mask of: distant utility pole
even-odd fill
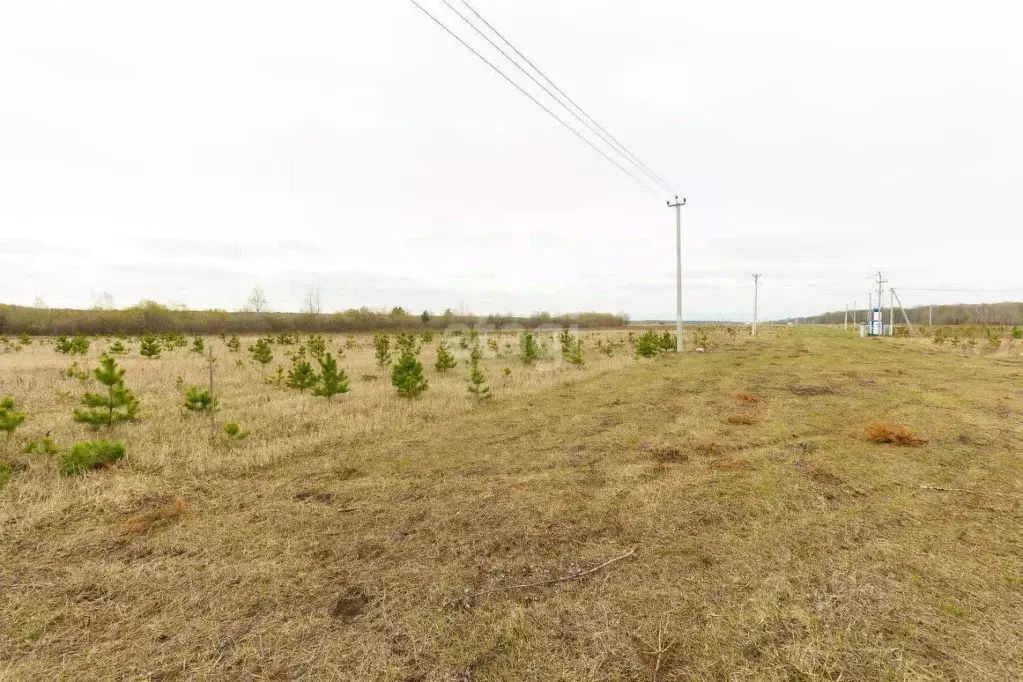
[[[676,333],[677,339],[676,352],[682,353],[683,349],[682,308],[682,257],[681,234],[681,209],[687,203],[684,197],[680,202],[677,194],[675,197],[675,204],[668,200],[667,204],[669,208],[675,208],[676,214],[676,233],[677,255],[677,288]]]
[[[752,336],[757,337],[758,300],[758,295],[759,279],[762,275],[759,273],[753,273],[754,285],[754,311],[752,329]]]
[[[853,323],[855,327],[857,324],[857,302],[858,301],[854,300],[853,307]]]
[[[932,304],[929,304],[928,308],[929,310],[928,326],[930,327],[934,325],[933,324]]]
[[[846,303],[844,320],[843,327],[843,331],[847,331],[848,327],[849,309],[848,303],[847,305]]]

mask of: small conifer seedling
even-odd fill
[[[238,352],[240,349],[240,341],[237,335],[233,335],[227,340],[226,345],[230,352]]]
[[[192,346],[191,350],[196,353],[201,354],[205,352],[205,343],[203,337],[197,336],[193,338]]]
[[[10,396],[0,398],[0,431],[5,431],[9,440],[14,430],[20,426],[26,418],[26,414],[17,412],[16,411],[14,398]]]
[[[318,359],[326,352],[327,344],[323,336],[318,334],[314,334],[309,337],[306,346],[311,357]]]
[[[56,443],[48,436],[44,436],[43,438],[31,441],[25,446],[24,451],[27,454],[39,454],[52,455],[60,453],[60,449]]]
[[[476,399],[483,400],[491,397],[491,392],[489,387],[486,382],[486,377],[482,371],[480,364],[482,357],[482,348],[477,344],[473,348],[470,354],[470,372],[467,380],[469,393],[473,395]]]
[[[146,334],[141,338],[140,345],[140,355],[153,359],[158,358],[161,352],[161,347],[159,339],[154,334]]]
[[[209,390],[204,390],[192,385],[185,394],[184,403],[184,407],[191,412],[206,412],[215,407],[216,401],[211,395]]]
[[[449,350],[446,341],[441,341],[437,347],[437,358],[435,366],[438,372],[445,372],[457,366],[457,361]]]
[[[231,440],[241,440],[248,436],[249,432],[242,430],[238,423],[228,423],[223,426],[223,431],[226,437]]]
[[[125,457],[125,448],[123,444],[105,440],[84,442],[75,444],[70,451],[60,453],[61,467],[62,473],[67,476],[81,475],[90,470],[108,467]]]
[[[377,334],[373,336],[373,343],[375,351],[375,357],[378,367],[383,368],[389,365],[391,361],[390,344],[390,338],[385,334]]]
[[[538,359],[539,354],[535,337],[532,332],[525,331],[520,334],[520,356],[524,364],[531,364]]]
[[[335,358],[328,352],[318,360],[321,370],[316,383],[313,387],[313,394],[330,399],[334,395],[347,393],[349,389],[349,380],[344,370],[338,368]]]
[[[252,359],[261,364],[265,365],[273,360],[273,353],[269,342],[265,338],[261,338],[253,345],[248,348]]]
[[[406,335],[399,335],[399,342],[402,352],[397,362],[393,365],[391,374],[392,378],[392,383],[396,388],[399,396],[410,399],[415,398],[422,394],[428,387],[428,382],[423,375],[423,368],[417,357],[418,349],[413,336],[407,335],[408,339],[403,339]]]
[[[108,354],[113,355],[122,355],[127,352],[126,348],[122,342],[118,340],[113,342],[108,349]]]
[[[303,392],[307,389],[315,386],[319,378],[309,362],[304,360],[299,360],[293,364],[292,368],[288,373],[288,380],[287,385],[292,388],[296,388]]]
[[[85,423],[95,430],[103,426],[109,428],[119,421],[133,420],[136,416],[138,405],[137,399],[132,392],[125,388],[123,380],[125,370],[117,367],[115,359],[110,356],[104,356],[100,362],[101,366],[92,372],[98,382],[107,387],[106,394],[86,392],[82,399],[83,408],[76,408],[73,416],[75,421]]]

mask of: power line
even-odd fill
[[[976,289],[954,288],[915,288],[899,287],[903,291],[928,292],[966,292],[970,293],[974,292],[979,293],[1012,293],[1023,292],[1023,289]]]
[[[672,187],[623,145],[559,87],[541,70],[519,50],[500,32],[483,17],[465,0],[461,0],[462,4],[466,6],[472,13],[548,83],[555,90],[587,119],[589,123],[573,111],[570,107],[559,101],[564,107],[593,132],[604,139],[608,144],[614,147],[634,165],[669,192],[673,192]],[[443,0],[446,5],[458,14],[478,32],[500,51],[521,70],[556,100],[559,99],[524,69],[484,34],[449,4],[447,0]]]
[[[638,177],[613,159],[553,112],[508,76],[498,67],[472,47],[440,20],[414,0],[409,1],[477,57],[485,63],[529,99],[604,158],[645,188],[650,193],[657,194]]]

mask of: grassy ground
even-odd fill
[[[228,403],[254,431],[252,444],[210,448],[200,426],[173,412],[173,373],[143,381],[147,421],[123,427],[129,462],[79,479],[60,479],[50,464],[33,460],[0,491],[0,678],[17,679],[667,680],[690,679],[771,680],[1006,680],[1023,678],[1023,362],[1015,348],[994,355],[958,354],[910,339],[860,339],[833,330],[798,328],[767,331],[757,342],[722,343],[706,352],[639,361],[618,356],[580,371],[565,367],[529,370],[505,360],[487,360],[494,387],[501,362],[523,383],[479,407],[463,399],[461,379],[411,408],[386,395],[384,379],[371,401],[333,404],[240,380]],[[74,435],[67,406],[26,358],[36,350],[0,357],[5,393],[21,381],[32,414],[64,440]],[[910,448],[870,442],[864,429],[875,422],[903,424],[926,443]],[[633,552],[581,578],[517,588],[575,575]],[[166,405],[153,396],[168,382]]]

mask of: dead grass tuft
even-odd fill
[[[867,428],[866,432],[869,438],[879,443],[890,443],[902,446],[920,446],[924,441],[918,438],[903,426],[875,423]]]
[[[735,425],[753,425],[759,421],[755,416],[748,414],[732,414],[726,418],[727,423]]]
[[[673,446],[667,446],[662,445],[658,446],[653,446],[648,449],[655,461],[662,464],[669,463],[676,463],[687,462],[689,459],[689,455],[678,448]]]
[[[829,395],[835,394],[835,390],[829,386],[793,386],[788,390],[795,395],[806,397]]]
[[[755,395],[751,394],[747,392],[740,392],[735,396],[737,401],[742,404],[756,404],[760,402],[760,398]]]
[[[167,525],[183,515],[185,510],[184,500],[176,499],[173,504],[165,505],[133,517],[126,522],[124,534],[140,534],[148,532],[155,528]]]

